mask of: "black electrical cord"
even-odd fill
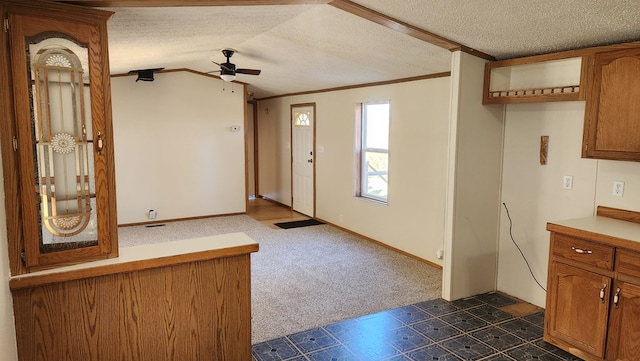
[[[509,220],[509,234],[512,241],[519,251],[527,266],[531,275],[540,288],[546,292],[548,292],[547,291],[537,279],[532,270],[530,265],[523,252],[516,242],[513,236],[512,231],[512,227],[513,223],[509,213],[509,211],[505,203],[504,202],[502,203],[506,211],[507,216]]]

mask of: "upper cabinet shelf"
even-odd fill
[[[507,60],[487,63],[485,67],[485,76],[483,98],[483,104],[499,104],[584,100],[582,83],[581,78],[583,57],[567,54],[554,56],[548,55]]]

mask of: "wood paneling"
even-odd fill
[[[147,360],[151,361],[194,360],[246,361],[251,359],[250,254],[236,256],[206,260],[138,271],[120,273],[44,285],[16,290],[13,294],[19,357],[22,361],[41,360]]]

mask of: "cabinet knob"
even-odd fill
[[[615,307],[618,308],[619,306],[619,295],[621,291],[621,289],[619,288],[617,288],[613,300]]]
[[[602,303],[606,302],[605,301],[605,292],[607,285],[605,284],[604,283],[599,293],[599,296]]]

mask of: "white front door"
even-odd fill
[[[303,105],[292,105],[291,109],[292,129],[292,204],[293,210],[309,216],[314,217],[314,195],[315,191],[314,184],[315,157],[314,150],[315,108],[314,104],[310,105],[307,104]]]

